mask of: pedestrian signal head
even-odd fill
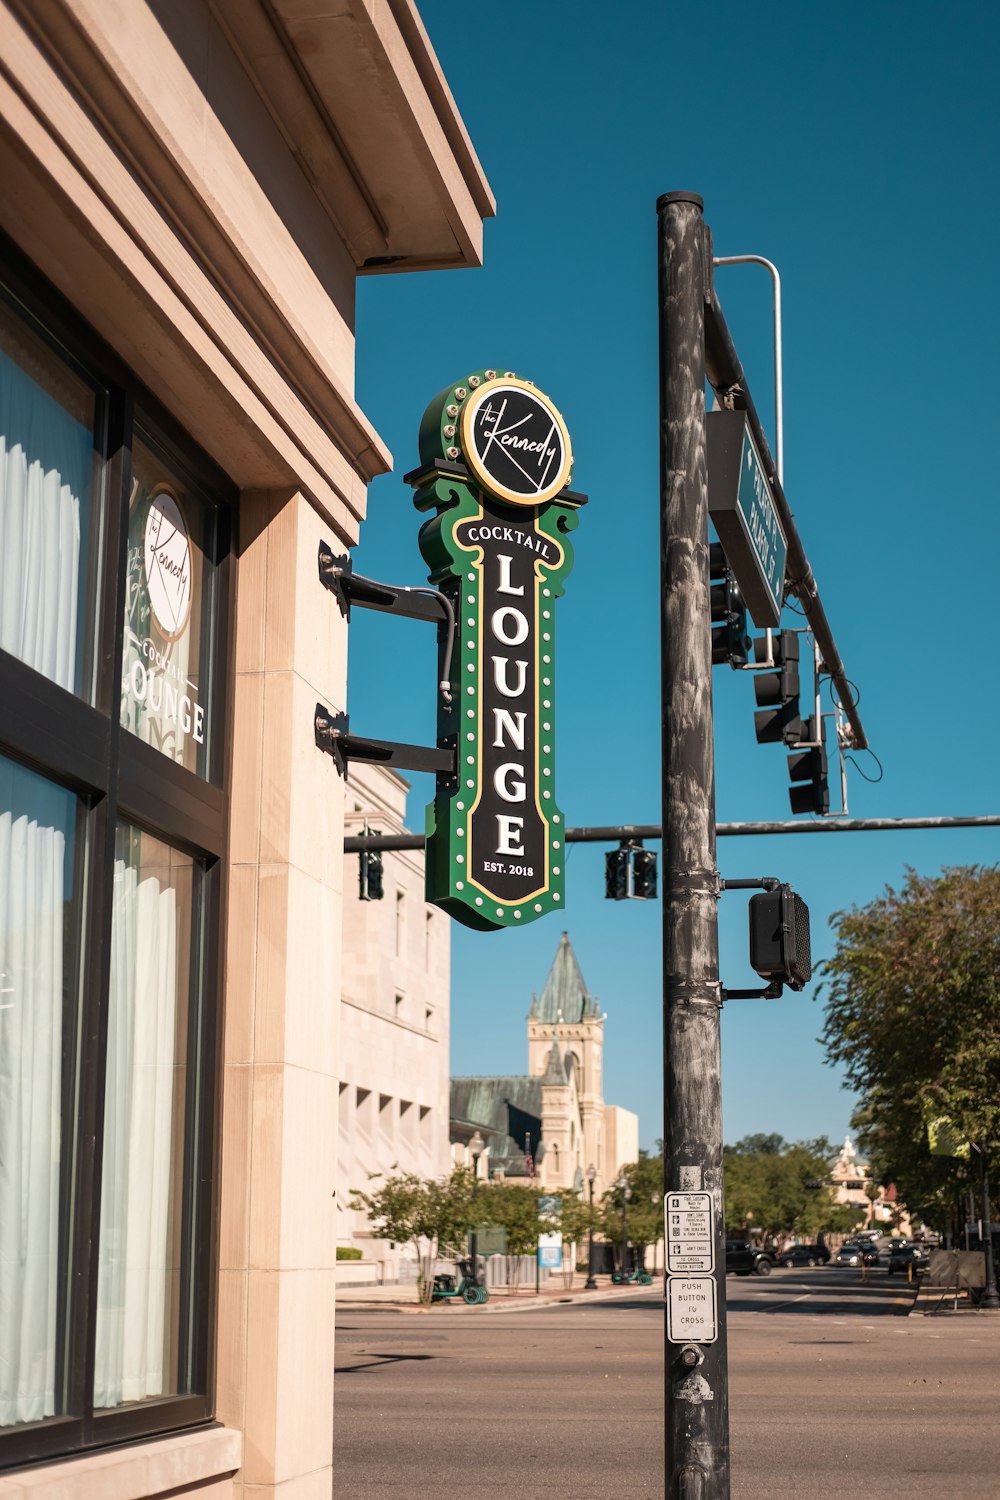
[[[763,979],[787,985],[794,990],[801,990],[809,980],[812,974],[809,912],[806,903],[785,883],[771,890],[754,895],[749,902],[750,965]]]

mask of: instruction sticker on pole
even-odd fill
[[[717,1296],[714,1278],[710,1276],[670,1276],[667,1280],[667,1336],[670,1343],[714,1343],[717,1338]]]
[[[711,1274],[714,1270],[714,1241],[712,1215],[712,1198],[710,1192],[677,1192],[667,1194],[665,1200],[665,1229],[667,1268],[668,1274],[701,1273]]]

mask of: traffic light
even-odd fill
[[[651,900],[657,897],[657,856],[654,851],[645,849],[640,841],[623,839],[619,848],[606,852],[606,898],[614,900]]]
[[[382,900],[384,895],[383,876],[383,862],[381,853],[373,850],[364,850],[359,853],[359,898],[365,901]]]
[[[759,743],[780,742],[791,745],[803,740],[803,729],[799,704],[800,679],[799,670],[799,637],[795,631],[772,632],[773,660],[776,670],[754,673],[754,687],[758,710],[755,714],[755,734]],[[753,643],[755,661],[760,662],[768,661],[767,636],[756,638]]]
[[[830,809],[830,800],[828,776],[828,758],[824,738],[824,722],[821,717],[818,736],[814,733],[812,719],[807,721],[806,727],[809,732],[804,738],[819,738],[820,744],[788,756],[788,770],[791,781],[803,784],[792,786],[789,791],[792,814],[811,813],[822,816],[827,815]]]
[[[632,895],[634,899],[648,900],[657,898],[657,854],[639,845],[632,850]]]
[[[712,665],[728,662],[734,670],[746,666],[751,643],[747,630],[746,608],[735,577],[728,565],[722,545],[714,542],[710,547],[710,589],[712,632]]]
[[[606,899],[623,900],[628,899],[629,891],[630,860],[628,848],[623,844],[619,849],[608,851],[605,856],[606,864]]]
[[[794,990],[801,990],[812,975],[809,912],[806,903],[786,884],[780,884],[775,889],[754,895],[749,901],[750,965],[762,978],[787,985]]]

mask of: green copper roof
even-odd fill
[[[473,1077],[453,1078],[450,1082],[450,1119],[483,1125],[501,1133],[489,1139],[490,1175],[501,1169],[509,1176],[526,1176],[528,1168],[524,1149],[527,1144],[533,1158],[537,1159],[541,1140],[541,1078],[509,1077]]]
[[[592,996],[587,988],[577,959],[567,933],[563,931],[557,951],[539,999],[533,996],[530,1016],[543,1022],[575,1024],[587,1017],[596,1017],[600,1013],[596,997]]]

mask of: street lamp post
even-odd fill
[[[593,1218],[594,1186],[598,1171],[594,1165],[590,1165],[587,1170],[586,1175],[589,1193],[589,1211],[588,1275],[585,1284],[585,1289],[596,1289],[598,1284],[593,1270]]]
[[[478,1166],[480,1158],[485,1148],[485,1141],[478,1129],[469,1142],[469,1147],[473,1161],[473,1183],[472,1188],[473,1210],[476,1196],[478,1181]],[[470,1250],[472,1269],[472,1280],[475,1285],[479,1285],[478,1270],[478,1254],[477,1228],[474,1221],[470,1234]]]
[[[981,1310],[1000,1311],[1000,1295],[997,1287],[992,1242],[991,1210],[988,1165],[987,1148],[985,1140],[980,1147],[981,1163],[981,1171],[984,1257],[985,1261],[985,1283],[980,1306]]]
[[[628,1239],[627,1216],[627,1205],[631,1195],[631,1190],[623,1174],[618,1180],[617,1184],[622,1194],[622,1248],[621,1267],[623,1280],[628,1274]]]

